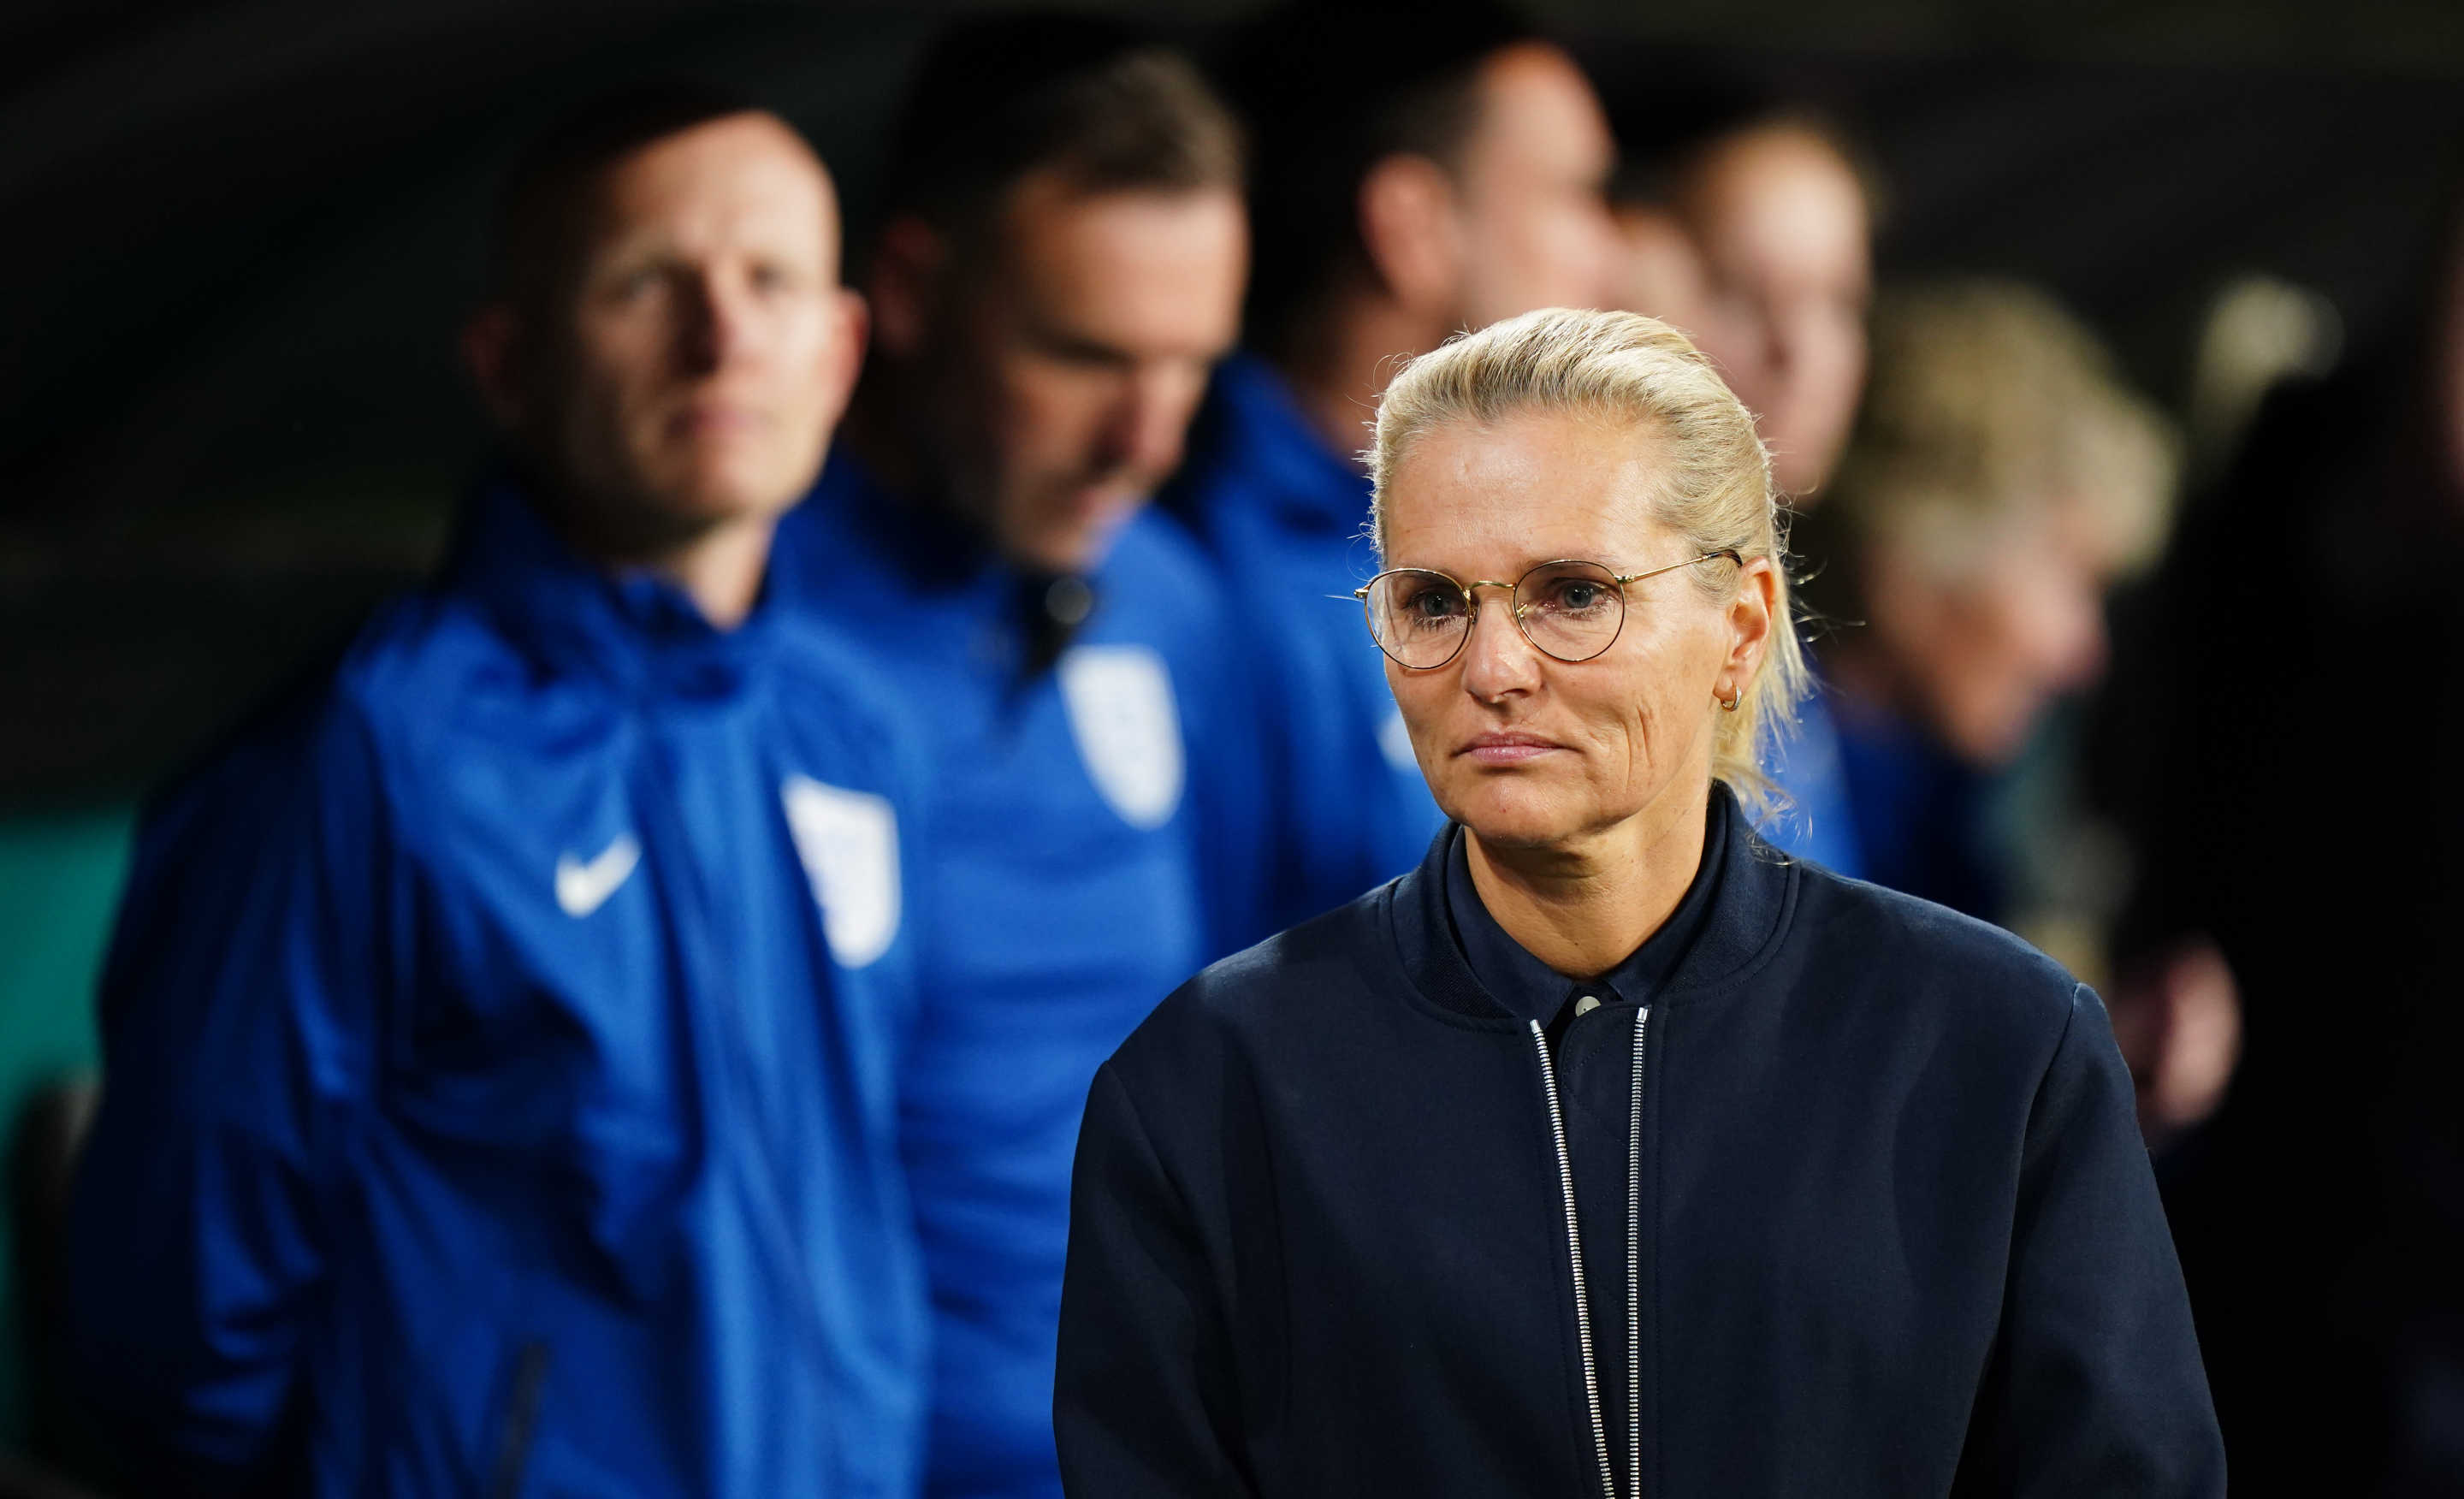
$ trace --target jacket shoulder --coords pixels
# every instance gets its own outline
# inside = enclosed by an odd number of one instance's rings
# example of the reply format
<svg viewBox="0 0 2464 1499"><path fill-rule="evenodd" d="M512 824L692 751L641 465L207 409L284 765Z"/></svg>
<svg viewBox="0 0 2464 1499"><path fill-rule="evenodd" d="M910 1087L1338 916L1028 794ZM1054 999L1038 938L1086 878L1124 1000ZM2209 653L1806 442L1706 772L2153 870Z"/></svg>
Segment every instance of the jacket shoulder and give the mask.
<svg viewBox="0 0 2464 1499"><path fill-rule="evenodd" d="M1809 974L1853 974L1910 1008L1938 1007L1947 1023L1966 1027L1979 1025L2037 1039L2060 1034L2084 985L2056 960L2007 930L1937 904L1800 861L1801 880L1795 925Z"/></svg>
<svg viewBox="0 0 2464 1499"><path fill-rule="evenodd" d="M1392 881L1339 907L1213 962L1168 996L1116 1050L1114 1069L1130 1077L1143 1077L1153 1069L1165 1080L1192 1052L1273 1046L1287 1037L1305 1035L1327 1018L1329 995L1357 993L1391 959L1385 909L1395 886Z"/></svg>
<svg viewBox="0 0 2464 1499"><path fill-rule="evenodd" d="M534 674L517 647L506 636L490 611L476 599L439 584L397 597L381 607L355 636L333 673L331 692L337 710L361 715L390 742L416 742L427 738L448 716L439 707L471 705L506 690L517 690Z"/></svg>

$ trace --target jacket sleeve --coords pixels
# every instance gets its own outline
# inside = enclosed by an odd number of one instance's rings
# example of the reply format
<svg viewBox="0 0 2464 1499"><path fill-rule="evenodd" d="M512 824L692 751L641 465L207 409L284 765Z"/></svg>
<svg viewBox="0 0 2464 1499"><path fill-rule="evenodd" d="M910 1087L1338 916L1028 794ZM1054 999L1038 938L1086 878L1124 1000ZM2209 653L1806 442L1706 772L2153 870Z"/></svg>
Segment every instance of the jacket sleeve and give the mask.
<svg viewBox="0 0 2464 1499"><path fill-rule="evenodd" d="M1089 1498L1253 1495L1236 1446L1234 1378L1227 1328L1192 1213L1161 1162L1128 1091L1110 1063L1095 1075L1076 1158L1057 1362L1055 1427L1065 1491Z"/></svg>
<svg viewBox="0 0 2464 1499"><path fill-rule="evenodd" d="M375 776L357 729L331 725L237 748L155 806L145 821L101 986L104 1096L80 1164L70 1214L68 1300L74 1377L84 1413L142 1491L256 1491L270 1485L301 1394L294 1368L326 1276L321 1190L334 1166L336 1114L352 1094L379 959Z"/></svg>
<svg viewBox="0 0 2464 1499"><path fill-rule="evenodd" d="M2221 1496L2225 1491L2224 1455L2178 1261L2132 1110L2132 1090L2100 999L2083 985L2074 988L2066 1028L2037 1091L2024 1143L2001 1328L1972 1420L1956 1491L1963 1494L2044 1495Z"/></svg>

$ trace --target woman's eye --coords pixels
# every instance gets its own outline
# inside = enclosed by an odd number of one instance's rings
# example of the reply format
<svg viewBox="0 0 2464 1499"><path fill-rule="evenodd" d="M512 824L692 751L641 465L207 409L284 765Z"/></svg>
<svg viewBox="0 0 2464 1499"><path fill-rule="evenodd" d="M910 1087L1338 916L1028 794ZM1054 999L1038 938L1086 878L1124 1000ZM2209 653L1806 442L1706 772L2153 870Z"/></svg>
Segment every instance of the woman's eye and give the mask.
<svg viewBox="0 0 2464 1499"><path fill-rule="evenodd" d="M1429 587L1411 597L1407 606L1409 612L1419 618L1433 620L1450 617L1460 610L1460 600L1439 589Z"/></svg>
<svg viewBox="0 0 2464 1499"><path fill-rule="evenodd" d="M1581 578L1556 581L1543 595L1542 607L1552 612L1577 614L1593 611L1602 606L1605 597L1604 584Z"/></svg>

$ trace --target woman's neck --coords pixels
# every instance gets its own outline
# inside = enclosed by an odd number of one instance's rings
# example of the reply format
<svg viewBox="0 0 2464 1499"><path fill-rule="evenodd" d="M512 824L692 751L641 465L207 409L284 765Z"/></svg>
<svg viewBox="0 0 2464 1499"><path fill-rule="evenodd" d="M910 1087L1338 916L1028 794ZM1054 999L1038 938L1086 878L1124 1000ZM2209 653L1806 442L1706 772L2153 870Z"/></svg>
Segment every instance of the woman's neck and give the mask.
<svg viewBox="0 0 2464 1499"><path fill-rule="evenodd" d="M1509 937L1554 971L1573 979L1593 978L1617 967L1662 925L1683 898L1702 862L1707 819L1707 785L1670 812L1654 807L1577 846L1559 848L1491 847L1466 827L1466 856L1474 888L1486 910Z"/></svg>

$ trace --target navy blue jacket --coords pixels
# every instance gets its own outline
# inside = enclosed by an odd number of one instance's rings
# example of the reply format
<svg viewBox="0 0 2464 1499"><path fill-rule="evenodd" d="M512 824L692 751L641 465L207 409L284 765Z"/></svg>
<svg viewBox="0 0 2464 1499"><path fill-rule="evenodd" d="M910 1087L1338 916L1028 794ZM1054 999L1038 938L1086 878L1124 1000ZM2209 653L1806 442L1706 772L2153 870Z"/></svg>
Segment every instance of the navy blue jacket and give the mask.
<svg viewBox="0 0 2464 1499"><path fill-rule="evenodd" d="M848 657L780 629L778 580L750 622L723 634L663 583L611 577L569 555L509 487L480 496L449 577L381 613L334 674L170 790L147 814L101 995L106 1090L73 1206L70 1317L85 1397L146 1467L128 1492L218 1488L341 1496L548 1493L900 1499L918 1470L925 1339L924 1287L895 1149L893 1074L914 986L902 856L915 802L891 714Z"/></svg>
<svg viewBox="0 0 2464 1499"><path fill-rule="evenodd" d="M2220 1495L2223 1459L2176 1260L2132 1114L2130 1086L2096 996L2003 932L1774 853L1730 817L1718 888L1659 988L1574 1015L1553 1042L1480 987L1447 923L1443 835L1417 871L1204 972L1159 1008L1097 1075L1080 1148L1055 1406L1066 1481L1076 1495L1609 1494L1690 1495Z"/></svg>
<svg viewBox="0 0 2464 1499"><path fill-rule="evenodd" d="M1210 959L1256 939L1257 864L1244 850L1260 820L1243 633L1199 555L1169 518L1147 512L1131 520L1091 580L1095 607L1056 660L1037 668L1028 638L1029 581L930 508L887 491L861 461L842 450L780 533L780 570L804 578L803 608L846 634L921 708L935 763L931 841L912 851L929 904L922 921L922 1015L900 1088L904 1145L935 1310L928 1493L979 1496L1058 1493L1048 1408L1073 1157L1087 1088L1098 1067L1165 994Z"/></svg>

